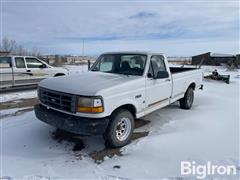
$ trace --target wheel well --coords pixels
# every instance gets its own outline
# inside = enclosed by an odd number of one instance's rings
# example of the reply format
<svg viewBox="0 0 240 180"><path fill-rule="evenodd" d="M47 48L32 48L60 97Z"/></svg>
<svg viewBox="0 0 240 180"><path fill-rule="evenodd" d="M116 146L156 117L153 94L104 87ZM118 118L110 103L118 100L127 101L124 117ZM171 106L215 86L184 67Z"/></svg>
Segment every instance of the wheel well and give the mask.
<svg viewBox="0 0 240 180"><path fill-rule="evenodd" d="M191 83L188 88L190 87L194 89L192 90L195 90L196 84L195 83Z"/></svg>
<svg viewBox="0 0 240 180"><path fill-rule="evenodd" d="M60 76L64 76L66 74L62 73L58 73L53 76L55 77Z"/></svg>
<svg viewBox="0 0 240 180"><path fill-rule="evenodd" d="M131 111L131 113L134 117L135 119L136 115L136 109L134 105L130 104L125 104L127 105L123 105L119 107L112 112L113 114L116 110L123 109L128 110L130 113Z"/></svg>

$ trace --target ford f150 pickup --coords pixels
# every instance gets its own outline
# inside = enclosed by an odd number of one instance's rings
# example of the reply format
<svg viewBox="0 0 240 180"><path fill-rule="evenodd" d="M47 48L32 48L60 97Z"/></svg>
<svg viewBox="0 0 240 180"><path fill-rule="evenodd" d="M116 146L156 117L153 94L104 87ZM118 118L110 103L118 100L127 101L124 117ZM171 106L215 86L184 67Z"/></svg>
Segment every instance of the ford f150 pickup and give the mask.
<svg viewBox="0 0 240 180"><path fill-rule="evenodd" d="M160 53L140 52L113 52L100 55L89 71L80 75L73 75L54 78L41 81L38 88L38 96L41 104L35 106L35 114L38 119L60 129L73 133L87 135L98 134L102 134L108 147L120 147L129 143L134 127L134 120L166 106L178 100L182 109L191 109L194 98L194 91L203 87L202 82L202 70L193 68L169 67L167 59L165 55Z"/></svg>

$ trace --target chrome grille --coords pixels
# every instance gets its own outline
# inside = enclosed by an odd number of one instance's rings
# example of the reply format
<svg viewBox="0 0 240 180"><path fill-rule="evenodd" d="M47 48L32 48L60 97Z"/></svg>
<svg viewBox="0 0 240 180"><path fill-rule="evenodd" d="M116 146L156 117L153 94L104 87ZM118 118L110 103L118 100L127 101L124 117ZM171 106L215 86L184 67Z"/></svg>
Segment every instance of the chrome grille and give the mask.
<svg viewBox="0 0 240 180"><path fill-rule="evenodd" d="M39 88L38 93L39 99L41 103L50 107L65 111L73 113L77 112L76 111L76 105L77 99L76 95L69 94L60 92L47 89L43 88Z"/></svg>

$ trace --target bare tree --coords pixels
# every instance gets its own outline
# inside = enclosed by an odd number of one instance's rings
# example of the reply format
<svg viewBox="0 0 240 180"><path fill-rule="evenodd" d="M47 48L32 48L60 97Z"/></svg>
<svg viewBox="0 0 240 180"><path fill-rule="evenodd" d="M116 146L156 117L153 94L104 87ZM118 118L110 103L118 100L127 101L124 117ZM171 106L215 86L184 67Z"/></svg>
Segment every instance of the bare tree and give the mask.
<svg viewBox="0 0 240 180"><path fill-rule="evenodd" d="M22 45L18 45L18 46L14 54L17 55L26 55L27 53L23 46Z"/></svg>
<svg viewBox="0 0 240 180"><path fill-rule="evenodd" d="M38 48L34 47L30 50L32 51L30 52L32 56L40 56L41 54Z"/></svg>
<svg viewBox="0 0 240 180"><path fill-rule="evenodd" d="M0 43L0 51L9 52L9 54L16 55L24 55L39 56L41 55L40 51L35 47L34 47L30 50L27 49L22 45L17 44L15 40L12 40L6 37L4 37Z"/></svg>
<svg viewBox="0 0 240 180"><path fill-rule="evenodd" d="M2 39L1 46L0 46L2 51L10 52L10 53L14 51L15 50L16 50L17 45L15 40L11 40L5 37L5 38Z"/></svg>

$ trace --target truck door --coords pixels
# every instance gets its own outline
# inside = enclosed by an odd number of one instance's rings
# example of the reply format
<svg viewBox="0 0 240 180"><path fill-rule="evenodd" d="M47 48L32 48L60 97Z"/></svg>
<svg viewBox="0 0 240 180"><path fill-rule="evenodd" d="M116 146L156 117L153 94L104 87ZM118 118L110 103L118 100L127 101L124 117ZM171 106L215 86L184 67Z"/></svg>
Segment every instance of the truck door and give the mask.
<svg viewBox="0 0 240 180"><path fill-rule="evenodd" d="M159 71L165 71L166 73L167 69L164 61L164 57L160 55L155 55L151 56L149 69L148 74L146 80L146 108L152 108L157 107L158 108L162 106L168 105L169 103L170 98L171 94L171 88L172 86L170 74L169 75L168 77L160 78L156 78Z"/></svg>
<svg viewBox="0 0 240 180"><path fill-rule="evenodd" d="M26 71L26 64L24 58L25 57L14 57L14 59L15 65L13 69L14 71L14 85L20 85L29 84L30 74L29 75Z"/></svg>
<svg viewBox="0 0 240 180"><path fill-rule="evenodd" d="M0 57L0 88L9 87L13 85L13 76L12 61L11 57Z"/></svg>
<svg viewBox="0 0 240 180"><path fill-rule="evenodd" d="M36 58L32 57L26 57L25 59L27 68L26 71L27 73L31 75L32 82L38 82L43 79L50 77L50 73L48 71L48 67L46 65Z"/></svg>

